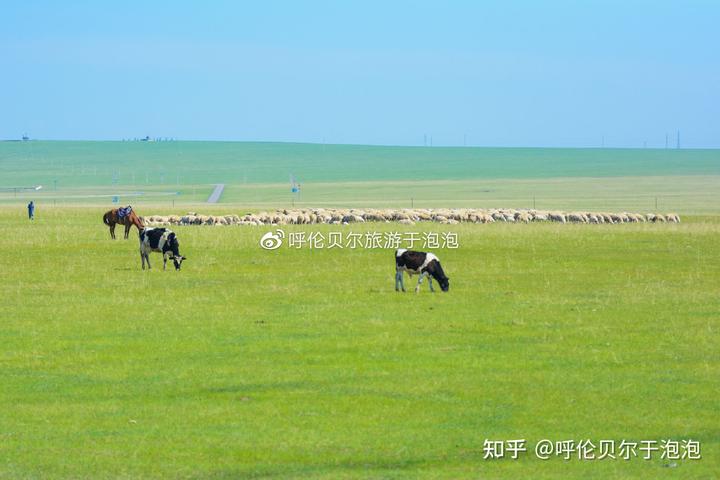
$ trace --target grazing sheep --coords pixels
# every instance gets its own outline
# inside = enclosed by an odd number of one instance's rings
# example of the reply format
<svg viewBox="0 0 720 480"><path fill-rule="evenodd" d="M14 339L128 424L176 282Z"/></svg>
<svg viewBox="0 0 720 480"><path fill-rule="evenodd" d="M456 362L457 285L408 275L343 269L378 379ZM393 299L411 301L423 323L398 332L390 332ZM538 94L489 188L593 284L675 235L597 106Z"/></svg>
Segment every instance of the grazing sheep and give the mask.
<svg viewBox="0 0 720 480"><path fill-rule="evenodd" d="M566 219L565 215L559 212L552 212L548 215L550 219L550 220L554 222L566 223Z"/></svg>
<svg viewBox="0 0 720 480"><path fill-rule="evenodd" d="M192 212L182 216L172 215L150 215L143 220L150 226L181 225L210 225L214 226L231 225L278 225L295 224L300 225L323 224L344 224L374 222L396 222L407 225L413 225L417 222L433 222L442 224L512 222L528 223L534 221L551 221L561 223L585 223L600 224L605 223L672 222L677 223L681 220L677 214L649 214L645 215L627 212L617 213L606 213L579 211L570 212L511 209L495 209L489 210L460 208L454 209L443 208L439 209L366 209L285 209L272 212L246 213L241 217L237 215L202 215Z"/></svg>
<svg viewBox="0 0 720 480"><path fill-rule="evenodd" d="M586 219L584 218L582 214L576 213L569 213L567 217L567 220L574 223L587 223Z"/></svg>
<svg viewBox="0 0 720 480"><path fill-rule="evenodd" d="M526 212L520 212L516 213L515 218L517 221L525 223L529 223L531 220L531 215Z"/></svg>

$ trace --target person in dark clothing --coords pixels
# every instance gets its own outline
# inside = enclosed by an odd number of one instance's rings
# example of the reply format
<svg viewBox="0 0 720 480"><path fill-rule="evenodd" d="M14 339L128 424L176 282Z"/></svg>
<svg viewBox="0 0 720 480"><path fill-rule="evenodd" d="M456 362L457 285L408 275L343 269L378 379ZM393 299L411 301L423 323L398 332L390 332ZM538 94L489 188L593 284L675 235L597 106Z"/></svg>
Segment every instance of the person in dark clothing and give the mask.
<svg viewBox="0 0 720 480"><path fill-rule="evenodd" d="M28 212L28 216L30 220L34 220L34 214L35 206L33 201L29 201L31 202L27 205Z"/></svg>

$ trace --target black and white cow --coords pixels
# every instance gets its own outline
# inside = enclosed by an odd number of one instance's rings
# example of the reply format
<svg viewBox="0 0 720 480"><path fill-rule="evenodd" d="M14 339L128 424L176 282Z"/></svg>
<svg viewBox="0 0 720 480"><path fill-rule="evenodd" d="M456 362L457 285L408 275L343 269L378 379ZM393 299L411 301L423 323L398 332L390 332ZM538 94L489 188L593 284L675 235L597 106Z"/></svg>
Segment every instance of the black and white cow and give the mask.
<svg viewBox="0 0 720 480"><path fill-rule="evenodd" d="M179 254L179 244L176 234L170 230L165 228L145 228L139 232L140 248L140 252L143 270L146 262L150 270L149 252L158 252L163 254L163 269L165 270L168 257L172 259L176 270L180 270L182 262L187 258Z"/></svg>
<svg viewBox="0 0 720 480"><path fill-rule="evenodd" d="M395 251L396 263L396 280L395 289L405 291L403 276L403 272L407 271L409 275L419 274L420 276L414 292L418 293L424 277L427 276L430 290L434 292L432 281L433 277L437 281L443 292L449 291L449 279L445 274L440 264L439 260L434 254L403 249L399 249Z"/></svg>

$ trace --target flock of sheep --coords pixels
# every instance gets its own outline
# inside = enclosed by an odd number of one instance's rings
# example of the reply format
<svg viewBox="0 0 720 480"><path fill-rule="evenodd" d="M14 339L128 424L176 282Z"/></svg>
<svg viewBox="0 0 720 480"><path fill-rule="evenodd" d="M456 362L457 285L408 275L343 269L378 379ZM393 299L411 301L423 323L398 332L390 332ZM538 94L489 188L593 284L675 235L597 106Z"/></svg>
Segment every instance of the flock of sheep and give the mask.
<svg viewBox="0 0 720 480"><path fill-rule="evenodd" d="M353 223L376 222L396 222L401 224L412 225L418 222L434 222L444 224L510 222L526 223L533 222L583 223L604 224L648 222L659 223L669 222L680 223L679 215L673 213L663 214L614 213L578 211L574 212L504 209L341 209L305 208L305 209L279 210L272 212L248 213L242 216L234 215L201 215L191 211L185 215L153 215L141 217L146 226L187 225L256 225L315 224L329 224L344 225Z"/></svg>

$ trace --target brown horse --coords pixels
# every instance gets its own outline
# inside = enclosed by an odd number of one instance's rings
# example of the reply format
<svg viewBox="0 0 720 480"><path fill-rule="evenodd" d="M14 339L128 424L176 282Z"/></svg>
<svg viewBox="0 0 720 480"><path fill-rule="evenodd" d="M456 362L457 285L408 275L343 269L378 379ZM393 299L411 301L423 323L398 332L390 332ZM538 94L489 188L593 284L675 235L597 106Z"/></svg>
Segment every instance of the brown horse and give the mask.
<svg viewBox="0 0 720 480"><path fill-rule="evenodd" d="M115 240L115 227L117 223L125 226L124 238L128 239L130 229L132 225L135 225L139 231L145 228L143 223L133 209L130 214L120 218L118 216L118 209L112 209L105 213L103 217L103 222L109 227L111 238Z"/></svg>

